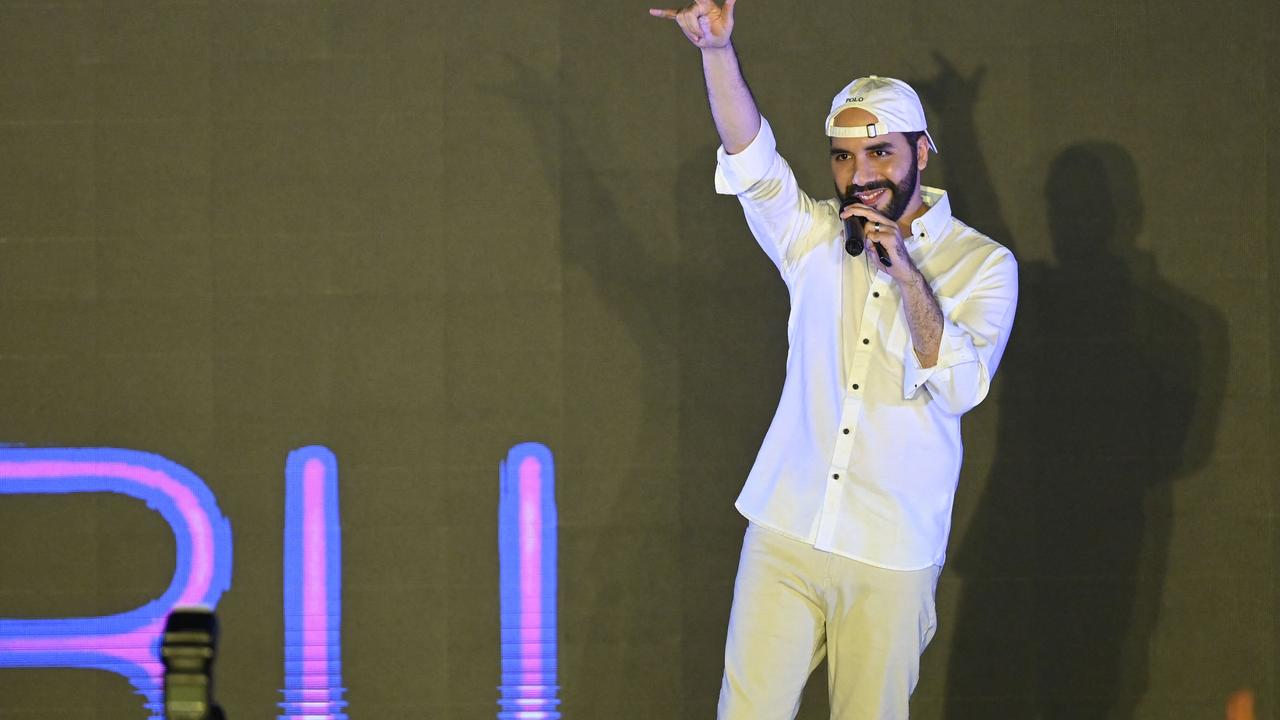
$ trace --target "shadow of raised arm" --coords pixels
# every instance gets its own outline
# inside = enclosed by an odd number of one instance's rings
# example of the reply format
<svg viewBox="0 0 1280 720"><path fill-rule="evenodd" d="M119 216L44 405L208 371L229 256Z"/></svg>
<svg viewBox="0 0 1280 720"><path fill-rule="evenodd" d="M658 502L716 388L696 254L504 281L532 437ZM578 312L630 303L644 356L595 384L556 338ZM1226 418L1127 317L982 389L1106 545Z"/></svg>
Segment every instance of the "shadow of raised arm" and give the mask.
<svg viewBox="0 0 1280 720"><path fill-rule="evenodd" d="M673 264L657 256L634 228L624 222L614 197L580 141L562 99L566 87L552 83L521 58L506 52L502 61L510 70L510 80L489 85L484 88L510 101L513 112L526 119L531 128L545 183L554 189L552 195L560 200L562 256L566 264L582 268L592 277L601 296L632 331L644 335L641 341L664 346L669 332L654 323L649 301L664 281L669 282L676 269Z"/></svg>
<svg viewBox="0 0 1280 720"><path fill-rule="evenodd" d="M983 156L976 128L975 111L986 75L986 66L980 66L966 77L942 54L933 52L939 70L933 77L911 81L935 121L934 137L942 136L939 143L943 180L942 187L947 190L955 216L1016 252L1016 248L1009 228L1003 217L989 168Z"/></svg>

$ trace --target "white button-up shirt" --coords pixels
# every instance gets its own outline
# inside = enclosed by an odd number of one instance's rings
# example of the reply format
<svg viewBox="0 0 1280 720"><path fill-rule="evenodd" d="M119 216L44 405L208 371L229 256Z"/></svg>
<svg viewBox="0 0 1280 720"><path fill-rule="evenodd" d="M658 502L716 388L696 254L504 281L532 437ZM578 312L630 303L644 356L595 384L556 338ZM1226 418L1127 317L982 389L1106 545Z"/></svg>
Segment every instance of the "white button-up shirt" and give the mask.
<svg viewBox="0 0 1280 720"><path fill-rule="evenodd" d="M871 248L856 259L846 254L838 199L816 200L800 190L790 166L780 156L769 124L762 117L760 131L746 150L730 156L720 147L715 181L718 193L738 195L751 231L782 274L790 296L786 376L779 406L735 507L751 521L828 551L889 569L912 570L943 564L962 455L960 416L985 398L1012 327L1017 295L1017 268L1012 252L952 217L945 191L922 188L927 211L914 222L905 246L938 300L945 321L937 361L932 368L919 367L898 286L880 267Z"/></svg>

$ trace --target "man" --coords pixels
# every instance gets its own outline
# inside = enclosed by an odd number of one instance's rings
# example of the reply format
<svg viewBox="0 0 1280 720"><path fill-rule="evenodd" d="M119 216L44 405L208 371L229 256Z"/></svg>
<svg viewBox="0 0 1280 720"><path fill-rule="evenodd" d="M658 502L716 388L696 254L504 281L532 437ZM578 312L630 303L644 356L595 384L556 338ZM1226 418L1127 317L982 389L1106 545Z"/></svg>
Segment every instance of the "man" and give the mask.
<svg viewBox="0 0 1280 720"><path fill-rule="evenodd" d="M787 373L778 409L736 506L748 520L730 618L718 715L721 720L794 718L807 676L826 656L832 717L858 720L906 718L922 652L935 630L934 593L944 557L961 457L960 416L985 398L1011 330L1017 295L1017 267L1010 251L951 217L947 193L918 183L933 145L917 95L905 82L873 76L856 79L835 97L825 124L837 198L818 201L801 191L787 163L778 155L770 126L759 114L730 41L736 1L699 0L682 10L650 10L651 15L673 19L701 53L710 107L721 141L715 180L718 193L738 195L751 231L782 274L791 300ZM865 222L866 252L846 243L853 224Z"/></svg>

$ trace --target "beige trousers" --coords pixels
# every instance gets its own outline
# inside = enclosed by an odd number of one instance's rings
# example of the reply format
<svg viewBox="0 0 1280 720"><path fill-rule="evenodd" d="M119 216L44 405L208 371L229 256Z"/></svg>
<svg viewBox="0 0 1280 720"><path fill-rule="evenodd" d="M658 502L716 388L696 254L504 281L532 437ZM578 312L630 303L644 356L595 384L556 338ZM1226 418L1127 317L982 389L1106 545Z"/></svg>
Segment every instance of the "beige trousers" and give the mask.
<svg viewBox="0 0 1280 720"><path fill-rule="evenodd" d="M797 715L801 693L810 674L826 656L832 720L906 720L910 695L918 680L920 656L936 630L934 595L940 568L935 566L916 571L891 571L823 551L751 523L746 533L736 580L725 654L725 670L718 707L718 720L790 720Z"/></svg>

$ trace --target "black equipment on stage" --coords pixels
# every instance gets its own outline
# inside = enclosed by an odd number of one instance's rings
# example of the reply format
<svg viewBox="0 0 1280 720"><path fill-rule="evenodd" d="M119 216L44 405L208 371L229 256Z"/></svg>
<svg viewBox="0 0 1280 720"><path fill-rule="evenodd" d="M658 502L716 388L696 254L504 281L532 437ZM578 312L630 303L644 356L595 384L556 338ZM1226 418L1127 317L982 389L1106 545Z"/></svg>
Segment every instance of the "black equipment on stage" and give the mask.
<svg viewBox="0 0 1280 720"><path fill-rule="evenodd" d="M213 700L212 670L215 658L218 632L217 620L212 611L204 608L180 608L174 610L167 619L161 645L161 657L165 668L164 683L164 707L166 720L226 720L223 711Z"/></svg>

